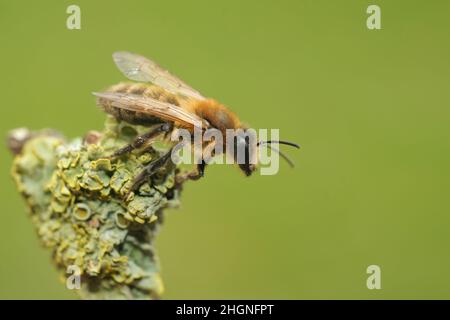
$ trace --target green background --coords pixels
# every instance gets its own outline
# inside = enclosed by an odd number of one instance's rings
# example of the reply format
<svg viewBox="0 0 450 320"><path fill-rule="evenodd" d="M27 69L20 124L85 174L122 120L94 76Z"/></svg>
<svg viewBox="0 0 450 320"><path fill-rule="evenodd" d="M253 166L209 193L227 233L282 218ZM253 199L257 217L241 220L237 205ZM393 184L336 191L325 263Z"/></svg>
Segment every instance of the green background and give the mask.
<svg viewBox="0 0 450 320"><path fill-rule="evenodd" d="M281 137L299 142L303 150L288 150L298 165L292 171L284 162L278 175L245 177L233 166L208 167L206 179L186 184L180 209L170 211L157 241L166 291L164 298L285 298L290 299L343 298L450 298L450 179L450 121L449 59L450 3L446 1L141 1L12 1L0 0L0 102L2 135L12 128L24 126L34 129L49 127L61 130L69 137L79 136L91 129L102 129L104 117L90 94L124 79L112 63L111 54L118 49L136 52L152 58L206 95L225 103L255 128L280 128ZM22 201L9 174L12 157L4 146L0 151L1 198L0 249L0 298L77 298L57 280L57 272L50 263L50 253L40 246ZM374 2L382 9L382 31L366 29L366 7ZM66 7L74 3L81 7L82 30L66 30ZM368 290L366 268L373 264L380 265L382 274L382 290Z"/></svg>

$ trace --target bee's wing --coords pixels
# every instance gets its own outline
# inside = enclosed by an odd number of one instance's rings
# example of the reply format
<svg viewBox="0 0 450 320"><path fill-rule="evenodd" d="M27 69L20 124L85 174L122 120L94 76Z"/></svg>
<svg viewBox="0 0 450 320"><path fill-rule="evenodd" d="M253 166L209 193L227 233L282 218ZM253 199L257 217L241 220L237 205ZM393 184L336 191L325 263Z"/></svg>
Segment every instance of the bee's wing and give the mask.
<svg viewBox="0 0 450 320"><path fill-rule="evenodd" d="M163 120L175 122L187 128L206 128L210 125L201 118L194 114L185 110L178 106L147 97L144 97L140 95L108 92L98 93L94 92L93 94L99 98L99 104L109 103L110 106L123 109L152 115Z"/></svg>
<svg viewBox="0 0 450 320"><path fill-rule="evenodd" d="M174 94L178 94L200 100L205 99L199 92L189 86L181 80L159 66L151 60L133 53L121 51L113 53L113 60L121 72L128 78L135 81L146 82L150 82L161 87Z"/></svg>

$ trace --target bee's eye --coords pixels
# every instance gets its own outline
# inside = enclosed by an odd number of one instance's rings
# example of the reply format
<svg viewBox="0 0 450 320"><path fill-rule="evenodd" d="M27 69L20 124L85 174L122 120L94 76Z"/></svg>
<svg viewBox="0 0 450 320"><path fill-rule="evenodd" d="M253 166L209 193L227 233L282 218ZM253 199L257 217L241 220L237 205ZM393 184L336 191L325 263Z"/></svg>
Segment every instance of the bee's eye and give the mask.
<svg viewBox="0 0 450 320"><path fill-rule="evenodd" d="M235 156L239 155L237 154L239 153L243 153L245 152L247 143L245 137L240 136L236 136L234 139L234 146Z"/></svg>
<svg viewBox="0 0 450 320"><path fill-rule="evenodd" d="M242 137L239 137L238 140L238 146L243 147L241 146L245 146L247 143L246 139Z"/></svg>

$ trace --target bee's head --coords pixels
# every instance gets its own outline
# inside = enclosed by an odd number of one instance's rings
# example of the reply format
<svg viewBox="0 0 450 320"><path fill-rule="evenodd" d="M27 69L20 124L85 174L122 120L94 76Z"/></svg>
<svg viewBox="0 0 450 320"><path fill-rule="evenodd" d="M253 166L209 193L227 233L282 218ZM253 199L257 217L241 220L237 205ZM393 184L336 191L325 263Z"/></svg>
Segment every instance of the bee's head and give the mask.
<svg viewBox="0 0 450 320"><path fill-rule="evenodd" d="M297 148L301 148L295 143L287 141L277 140L257 141L256 133L255 129L243 128L238 130L234 137L234 161L238 164L240 169L249 177L257 168L258 160L258 149L263 146L266 146L287 161L292 168L294 165L293 161L276 147L271 144L286 145Z"/></svg>
<svg viewBox="0 0 450 320"><path fill-rule="evenodd" d="M235 161L239 166L240 169L244 172L246 176L250 176L256 169L257 146L256 137L251 130L243 129L234 138L234 155Z"/></svg>
<svg viewBox="0 0 450 320"><path fill-rule="evenodd" d="M279 144L287 145L292 147L299 148L299 145L288 141L277 140L257 141L255 131L251 129L243 129L238 132L234 138L234 161L238 164L240 169L249 177L257 168L258 160L258 148L262 146L266 146L283 158L292 168L294 165L293 161L276 147L272 146L272 144Z"/></svg>
<svg viewBox="0 0 450 320"><path fill-rule="evenodd" d="M250 158L246 156L246 160L244 163L240 164L239 163L239 168L244 172L246 176L249 176L257 169L256 164L254 164L250 163L249 159ZM248 151L249 152L248 148L250 147L246 146L247 150L246 151L246 155Z"/></svg>

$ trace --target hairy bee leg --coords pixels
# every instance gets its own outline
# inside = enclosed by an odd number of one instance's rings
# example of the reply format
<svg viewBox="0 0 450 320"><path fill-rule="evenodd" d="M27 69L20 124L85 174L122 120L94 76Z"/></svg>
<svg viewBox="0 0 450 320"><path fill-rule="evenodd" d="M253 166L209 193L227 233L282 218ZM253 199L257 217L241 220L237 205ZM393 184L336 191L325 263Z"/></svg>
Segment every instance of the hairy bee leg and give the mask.
<svg viewBox="0 0 450 320"><path fill-rule="evenodd" d="M143 170L134 178L133 183L130 189L125 198L128 198L128 195L132 192L136 191L147 179L155 174L159 168L161 168L171 157L173 147L168 152L159 158L145 166Z"/></svg>
<svg viewBox="0 0 450 320"><path fill-rule="evenodd" d="M146 142L162 133L166 133L170 132L172 128L172 124L170 123L165 123L157 127L142 135L136 137L132 142L117 150L110 156L112 158L117 157L130 152L143 146Z"/></svg>
<svg viewBox="0 0 450 320"><path fill-rule="evenodd" d="M198 164L197 165L196 169L183 175L179 176L178 176L176 180L177 184L180 184L187 180L198 180L203 177L204 177L204 173L206 165L206 164L202 159L202 163Z"/></svg>
<svg viewBox="0 0 450 320"><path fill-rule="evenodd" d="M203 161L199 164L197 164L197 169L195 173L195 171L190 173L188 176L188 179L193 180L197 180L203 177L204 177L204 170L205 172L206 163L202 160Z"/></svg>

